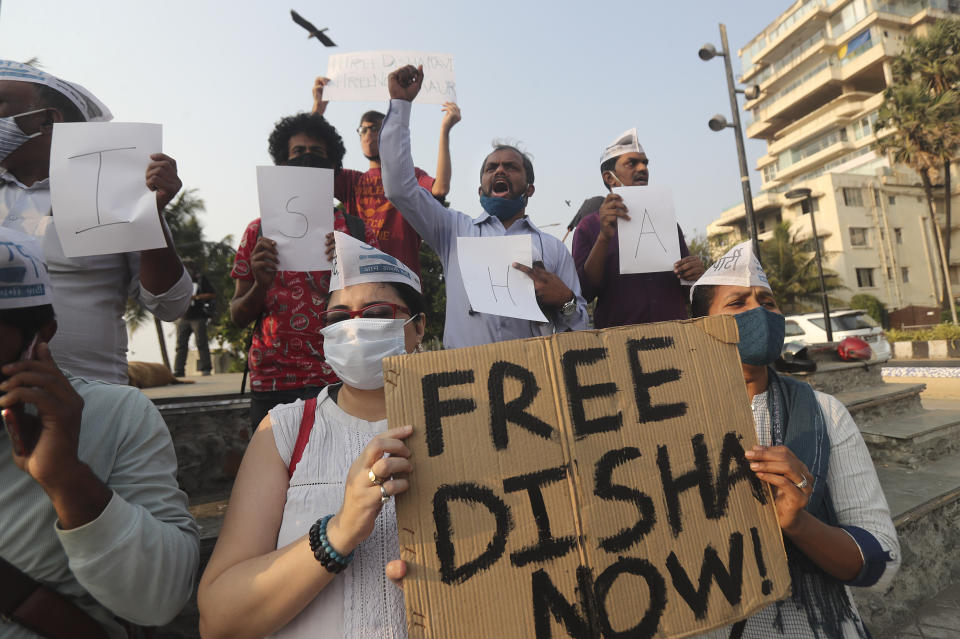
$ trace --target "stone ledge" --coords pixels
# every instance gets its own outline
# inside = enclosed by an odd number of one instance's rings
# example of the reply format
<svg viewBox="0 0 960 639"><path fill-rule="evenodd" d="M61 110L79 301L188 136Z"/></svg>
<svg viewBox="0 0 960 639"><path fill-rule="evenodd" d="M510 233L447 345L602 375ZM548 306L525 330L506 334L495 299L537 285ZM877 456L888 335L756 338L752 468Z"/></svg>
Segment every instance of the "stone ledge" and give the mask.
<svg viewBox="0 0 960 639"><path fill-rule="evenodd" d="M932 340L928 341L906 341L892 342L893 357L897 359L937 359L960 358L960 340Z"/></svg>

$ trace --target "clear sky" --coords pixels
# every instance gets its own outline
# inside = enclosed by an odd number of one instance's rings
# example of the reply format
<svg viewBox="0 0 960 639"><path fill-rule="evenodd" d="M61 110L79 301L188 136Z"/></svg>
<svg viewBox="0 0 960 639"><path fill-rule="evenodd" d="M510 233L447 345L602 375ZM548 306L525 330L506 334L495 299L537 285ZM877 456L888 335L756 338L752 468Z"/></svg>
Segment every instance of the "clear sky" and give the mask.
<svg viewBox="0 0 960 639"><path fill-rule="evenodd" d="M197 189L207 206L202 218L207 239L238 238L247 223L258 216L255 165L271 164L265 143L274 123L282 116L310 108L313 78L325 72L328 53L393 49L451 53L455 58L458 98L464 118L452 131L453 181L449 198L452 207L476 216L481 211L477 197L479 166L493 139L513 140L533 155L537 190L527 209L534 222L560 235L583 199L603 192L598 165L602 147L624 130L637 125L650 162L651 182L672 188L679 222L689 237L742 198L732 129L715 134L706 127L714 112L730 116L722 60L700 61L696 52L705 41L720 46L717 22L725 22L734 52L793 3L787 0L590 2L577 1L445 2L420 0L351 2L167 0L158 3L129 0L3 0L0 10L0 57L22 61L37 56L46 71L84 85L110 107L117 121L163 123L164 151L176 159L184 186ZM415 163L433 175L441 114L439 105L415 105L411 126ZM355 131L360 113L370 109L386 110L386 103L331 103L326 115L345 138L345 167L366 169ZM290 20L290 7L327 32L339 47L325 49ZM747 141L750 169L765 147L761 142ZM761 188L757 174L751 170L754 192Z"/></svg>

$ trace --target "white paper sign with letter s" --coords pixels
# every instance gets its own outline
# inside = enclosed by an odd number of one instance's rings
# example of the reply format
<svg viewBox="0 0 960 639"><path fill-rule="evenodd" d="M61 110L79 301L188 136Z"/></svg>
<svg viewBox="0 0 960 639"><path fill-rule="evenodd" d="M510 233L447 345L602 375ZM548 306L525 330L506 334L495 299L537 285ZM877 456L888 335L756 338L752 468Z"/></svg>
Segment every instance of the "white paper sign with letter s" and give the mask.
<svg viewBox="0 0 960 639"><path fill-rule="evenodd" d="M631 220L618 219L619 257L621 274L673 271L674 263L681 259L675 211L670 190L663 187L649 186L614 187L613 192L622 198Z"/></svg>
<svg viewBox="0 0 960 639"><path fill-rule="evenodd" d="M155 194L146 187L146 172L151 155L162 151L162 126L157 124L101 122L93 123L55 123L51 147L50 170L51 200L57 233L65 255L75 257L144 250L165 247L166 243L159 219Z"/></svg>
<svg viewBox="0 0 960 639"><path fill-rule="evenodd" d="M524 235L492 237L459 237L457 248L459 268L472 311L541 322L548 322L537 302L533 280L526 274L511 265L516 262L530 267L532 263L532 235Z"/></svg>
<svg viewBox="0 0 960 639"><path fill-rule="evenodd" d="M385 102L389 100L388 77L391 72L405 65L423 66L424 74L423 84L417 98L418 103L442 104L446 102L456 102L454 63L453 56L449 54L408 51L373 51L331 55L328 61L327 76L330 81L324 88L323 99L331 101L350 101Z"/></svg>
<svg viewBox="0 0 960 639"><path fill-rule="evenodd" d="M325 236L334 229L333 201L334 181L334 170L307 167L257 166L257 175L262 234L277 243L279 270L301 271L330 270L331 266L325 254Z"/></svg>

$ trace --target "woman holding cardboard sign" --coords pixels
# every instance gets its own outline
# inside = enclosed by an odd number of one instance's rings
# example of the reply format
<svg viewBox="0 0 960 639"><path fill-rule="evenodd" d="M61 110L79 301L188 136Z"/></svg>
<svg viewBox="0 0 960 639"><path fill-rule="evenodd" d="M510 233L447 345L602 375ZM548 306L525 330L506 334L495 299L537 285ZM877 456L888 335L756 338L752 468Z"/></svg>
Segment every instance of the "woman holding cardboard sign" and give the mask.
<svg viewBox="0 0 960 639"><path fill-rule="evenodd" d="M783 532L792 582L792 596L731 627L708 633L704 637L773 638L869 638L847 586L885 588L899 568L899 545L886 502L863 438L843 404L831 396L813 391L809 385L779 375L770 367L780 354L784 338L784 321L759 262L753 255L749 241L733 248L699 279L692 292L692 316L735 314L740 334L739 351L760 445L745 453L758 477L772 486L778 519Z"/></svg>
<svg viewBox="0 0 960 639"><path fill-rule="evenodd" d="M409 426L387 430L382 358L416 351L425 332L424 304L418 277L402 263L345 234L337 233L336 256L327 309L322 315L325 357L343 383L325 388L316 399L276 407L263 419L244 456L218 542L199 585L200 631L204 638L303 637L386 637L407 636L402 592L385 578L385 561L399 556L396 517L392 497L408 489L407 475L413 470L404 441L413 431Z"/></svg>

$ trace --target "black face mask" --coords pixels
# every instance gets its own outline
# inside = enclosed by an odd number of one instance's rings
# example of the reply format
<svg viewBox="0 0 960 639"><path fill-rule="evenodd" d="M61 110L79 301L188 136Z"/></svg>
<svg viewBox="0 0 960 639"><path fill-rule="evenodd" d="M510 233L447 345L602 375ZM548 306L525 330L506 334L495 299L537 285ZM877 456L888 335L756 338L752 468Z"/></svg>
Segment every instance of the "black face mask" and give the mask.
<svg viewBox="0 0 960 639"><path fill-rule="evenodd" d="M327 158L315 153L308 152L287 160L285 166L291 166L317 168L334 169L333 163Z"/></svg>

